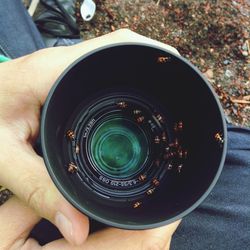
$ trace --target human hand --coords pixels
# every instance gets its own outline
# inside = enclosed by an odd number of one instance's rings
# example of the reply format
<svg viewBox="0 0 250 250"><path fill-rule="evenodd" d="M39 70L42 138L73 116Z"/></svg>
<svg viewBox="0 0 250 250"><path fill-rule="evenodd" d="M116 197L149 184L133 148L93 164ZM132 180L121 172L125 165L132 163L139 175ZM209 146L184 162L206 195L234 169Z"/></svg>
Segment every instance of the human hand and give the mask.
<svg viewBox="0 0 250 250"><path fill-rule="evenodd" d="M84 243L79 246L73 246L64 239L53 241L42 247L33 239L28 239L28 236L38 217L36 213L24 203L14 196L10 200L0 207L0 249L3 250L61 250L126 250L130 249L133 250L167 250L170 246L171 238L179 223L178 221L170 225L159 228L139 231L133 231L111 228L105 229L96 233L92 234L86 239ZM45 231L40 233L46 233Z"/></svg>
<svg viewBox="0 0 250 250"><path fill-rule="evenodd" d="M110 229L88 236L89 225L88 218L70 205L57 190L50 178L43 163L43 159L36 154L32 146L35 141L39 131L40 110L52 85L66 67L79 57L94 49L112 43L133 41L167 46L127 30L121 30L110 34L69 47L60 47L41 50L32 54L0 65L0 77L1 81L0 92L0 184L13 192L14 196L0 208L0 249L39 249L38 243L27 238L32 228L42 217L47 219L57 226L67 241L63 240L50 243L45 249L74 249L71 245L80 245L80 249L147 249L148 245L167 245L177 225L175 224L157 229L144 231L130 231L115 229Z"/></svg>

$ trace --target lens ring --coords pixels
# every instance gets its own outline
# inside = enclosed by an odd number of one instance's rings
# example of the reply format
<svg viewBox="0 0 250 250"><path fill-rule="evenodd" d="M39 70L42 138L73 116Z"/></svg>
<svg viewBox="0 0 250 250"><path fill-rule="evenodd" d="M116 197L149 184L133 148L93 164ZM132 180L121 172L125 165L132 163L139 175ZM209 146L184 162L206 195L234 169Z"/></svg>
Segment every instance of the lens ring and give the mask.
<svg viewBox="0 0 250 250"><path fill-rule="evenodd" d="M122 141L123 144L126 144L124 143L125 139L134 149L134 146L133 146L130 138L126 136L127 135L120 132L122 131L113 131L111 132L105 135L105 136L101 138L100 144L96 151L102 152L101 155L100 159L102 164L106 166L109 170L111 170L117 167L119 167L120 172L126 171L127 167L127 165L131 165L135 163L134 160L135 162L134 156L135 158L136 153L134 150L132 153L132 157L129 158L132 158L120 167L119 165L121 164L114 164L115 163L113 160L113 164L111 166L110 162L109 164L105 158L107 158L107 155L105 155L103 148L106 148L106 145L103 144L110 144L112 143L107 143L108 138L110 141L114 140L118 141ZM121 156L120 156L116 154L118 153L114 152L115 157L114 155L115 160L120 160ZM120 138L124 137L123 138L122 140L119 140L119 136ZM111 138L110 140L110 137L114 137L117 139ZM92 147L91 146L91 151L93 151ZM114 165L114 167L112 166L113 165Z"/></svg>
<svg viewBox="0 0 250 250"><path fill-rule="evenodd" d="M100 125L94 130L92 134L89 138L90 146L88 146L90 153L90 155L97 168L99 168L103 173L115 178L128 178L138 172L143 166L148 158L150 145L145 134L141 128L136 124L125 118L121 117L114 117L110 116L112 117L107 118L105 122L100 121ZM105 173L105 169L107 170Z"/></svg>
<svg viewBox="0 0 250 250"><path fill-rule="evenodd" d="M93 98L86 106L86 102L80 105L72 116L72 119L68 121L67 127L73 129L75 138L66 142L65 147L65 158L67 162L74 162L78 168L76 173L72 177L75 181L79 180L84 187L95 193L100 197L100 201L114 201L118 206L124 202L130 203L139 199L144 199L147 194L147 190L154 188L153 180L162 181L167 177L168 171L166 167L168 160L163 159L164 151L170 140L168 128L163 120L168 119L158 120L159 114L164 118L163 114L142 97L135 95L120 93L113 93ZM91 145L90 143L93 133L100 124L106 121L109 116L118 117L129 120L136 124L143 132L148 141L149 150L147 159L137 170L126 177L119 178L116 176L112 176L105 173L98 168L94 162L88 149ZM167 141L156 142L155 138L161 136L166 133ZM147 179L140 178L145 175ZM75 151L78 146L78 152Z"/></svg>

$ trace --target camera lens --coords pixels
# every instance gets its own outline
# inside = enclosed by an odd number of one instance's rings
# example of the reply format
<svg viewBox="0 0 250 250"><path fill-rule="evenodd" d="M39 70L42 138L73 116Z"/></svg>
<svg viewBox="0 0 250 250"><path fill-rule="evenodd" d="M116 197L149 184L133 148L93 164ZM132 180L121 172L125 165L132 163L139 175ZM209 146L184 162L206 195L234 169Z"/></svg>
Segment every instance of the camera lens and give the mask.
<svg viewBox="0 0 250 250"><path fill-rule="evenodd" d="M122 117L112 116L100 123L92 133L89 140L90 141L89 145L90 157L97 168L103 173L115 178L126 178L138 172L147 160L149 149L149 145L145 134L141 128L134 122Z"/></svg>
<svg viewBox="0 0 250 250"><path fill-rule="evenodd" d="M79 210L93 219L111 226L127 229L147 229L165 225L181 218L198 206L209 193L216 182L222 169L226 153L226 126L221 107L210 86L199 71L184 59L160 47L133 42L121 44L113 44L93 50L72 63L58 79L49 94L43 109L41 128L41 144L45 162L50 175L57 187L68 201Z"/></svg>
<svg viewBox="0 0 250 250"><path fill-rule="evenodd" d="M99 200L108 202L112 201L114 206L124 205L131 206L131 202L135 202L139 199L147 199L147 191L151 189L155 190L155 186L166 177L167 172L166 167L168 160L164 155L169 142L168 130L162 114L158 111L154 105L143 97L132 93L126 94L127 93L117 91L107 95L103 94L91 98L91 100L80 105L76 110L66 127L72 129L63 133L71 133L71 137L64 140L65 156L65 162L73 162L77 168L77 172L74 178L79 178L84 186L92 190L99 196ZM157 184L151 184L154 179Z"/></svg>

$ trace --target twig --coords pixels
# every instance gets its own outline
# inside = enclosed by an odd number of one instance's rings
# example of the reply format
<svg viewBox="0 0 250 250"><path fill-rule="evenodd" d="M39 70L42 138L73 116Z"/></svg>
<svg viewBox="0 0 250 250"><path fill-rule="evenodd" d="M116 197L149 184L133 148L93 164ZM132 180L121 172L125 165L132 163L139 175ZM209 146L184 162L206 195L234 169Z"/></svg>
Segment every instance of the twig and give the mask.
<svg viewBox="0 0 250 250"><path fill-rule="evenodd" d="M156 4L157 5L159 5L160 4L160 0L158 0Z"/></svg>
<svg viewBox="0 0 250 250"><path fill-rule="evenodd" d="M115 17L111 10L108 9L105 5L105 3L103 7L100 7L106 12L110 19L114 20L115 18Z"/></svg>
<svg viewBox="0 0 250 250"><path fill-rule="evenodd" d="M250 104L250 101L244 100L233 99L231 100L233 103L246 104Z"/></svg>
<svg viewBox="0 0 250 250"><path fill-rule="evenodd" d="M248 52L249 54L250 52L250 48L248 40L247 39L246 44Z"/></svg>
<svg viewBox="0 0 250 250"><path fill-rule="evenodd" d="M250 95L246 95L248 96L244 96L243 99L244 100L250 101Z"/></svg>

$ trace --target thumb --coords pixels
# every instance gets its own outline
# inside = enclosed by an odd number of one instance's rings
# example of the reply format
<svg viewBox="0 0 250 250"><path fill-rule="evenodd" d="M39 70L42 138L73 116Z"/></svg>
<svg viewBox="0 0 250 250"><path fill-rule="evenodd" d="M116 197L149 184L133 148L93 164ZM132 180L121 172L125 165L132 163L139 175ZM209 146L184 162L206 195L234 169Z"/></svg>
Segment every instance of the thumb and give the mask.
<svg viewBox="0 0 250 250"><path fill-rule="evenodd" d="M28 207L14 196L4 204L0 207L0 219L1 223L0 230L0 249L4 250L5 249L20 249L26 240L30 232L33 227L40 219L34 212L31 208Z"/></svg>
<svg viewBox="0 0 250 250"><path fill-rule="evenodd" d="M81 247L73 247L66 243L63 239L52 242L45 246L47 250L51 249L70 250L74 249L75 250L107 250L126 250L130 249L132 250L153 249L160 249L165 250L170 249L171 238L174 233L180 222L180 220L169 225L158 228L147 230L135 231L137 230L125 230L114 228L108 228L95 233L91 234Z"/></svg>
<svg viewBox="0 0 250 250"><path fill-rule="evenodd" d="M85 240L88 234L89 228L89 223L88 218L77 210L64 199L52 182L47 172L43 162L43 159L37 155L29 145L12 145L9 142L10 147L2 148L2 152L0 156L0 167L1 169L4 165L5 171L1 171L0 182L1 184L12 191L20 200L25 201L28 205L34 209L39 216L47 219L56 225L63 235L71 244L78 245L82 244ZM5 140L11 141L11 139L9 138Z"/></svg>

